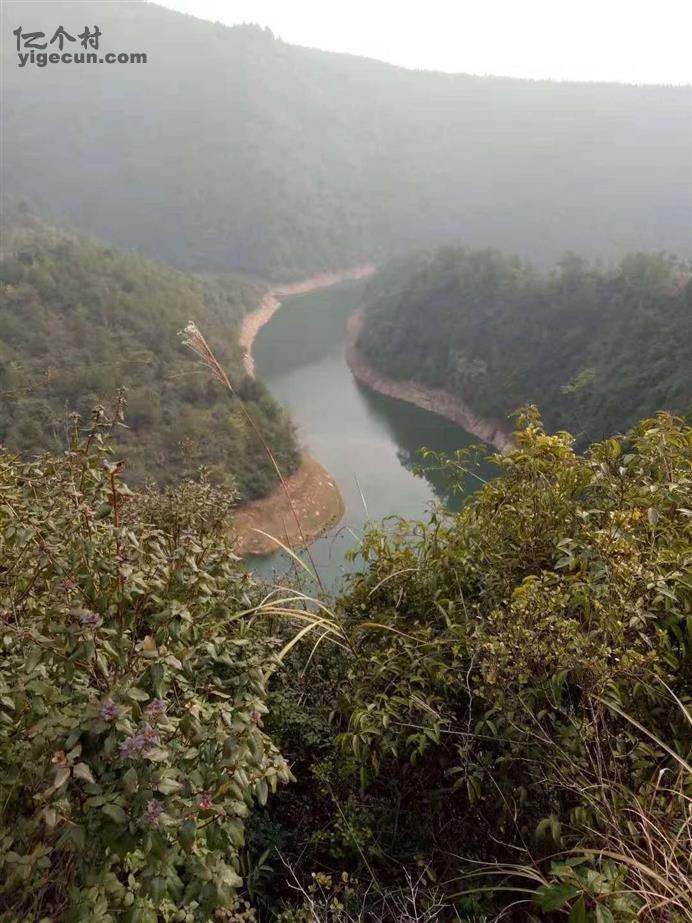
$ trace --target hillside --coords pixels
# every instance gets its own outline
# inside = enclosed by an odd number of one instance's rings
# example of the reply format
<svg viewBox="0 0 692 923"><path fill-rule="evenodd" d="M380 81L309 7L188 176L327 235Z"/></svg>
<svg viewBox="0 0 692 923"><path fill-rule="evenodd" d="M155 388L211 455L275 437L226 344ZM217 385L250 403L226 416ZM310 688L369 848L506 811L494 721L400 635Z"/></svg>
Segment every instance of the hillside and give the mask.
<svg viewBox="0 0 692 923"><path fill-rule="evenodd" d="M236 337L240 318L257 304L260 293L247 283L227 276L222 285L202 280L45 223L20 206L3 201L0 271L0 441L10 449L26 453L66 447L72 411L81 414L81 426L88 427L93 407L101 403L109 414L118 387L127 387L126 428L118 427L117 447L128 455L127 479L134 483L149 479L170 484L206 465L215 481L235 481L243 497L263 496L276 485L273 469L241 413L241 398L259 425L286 474L295 468L299 456L292 425L261 384L246 377ZM178 333L191 318L199 325L230 374L238 395L231 399L181 344Z"/></svg>
<svg viewBox="0 0 692 923"><path fill-rule="evenodd" d="M98 6L102 51L146 52L147 64L18 66L14 28L45 30L47 41L60 22L72 36L84 28L82 5L67 0L27 3L4 3L3 181L7 189L25 197L58 220L192 270L270 272L283 279L445 242L506 248L544 263L568 249L607 259L637 249L664 249L692 256L689 221L692 204L692 90L688 88L558 83L411 71L360 58L288 45L257 27L228 28L145 3L108 2Z"/></svg>
<svg viewBox="0 0 692 923"><path fill-rule="evenodd" d="M689 265L666 255L629 254L616 269L604 269L573 255L565 256L551 272L542 272L519 259L492 250L480 251L447 248L391 262L378 273L366 293L367 308L358 346L370 364L388 375L450 392L478 413L501 419L525 403L539 404L550 429L570 429L582 443L623 431L644 416L665 408L683 413L692 407L692 284Z"/></svg>

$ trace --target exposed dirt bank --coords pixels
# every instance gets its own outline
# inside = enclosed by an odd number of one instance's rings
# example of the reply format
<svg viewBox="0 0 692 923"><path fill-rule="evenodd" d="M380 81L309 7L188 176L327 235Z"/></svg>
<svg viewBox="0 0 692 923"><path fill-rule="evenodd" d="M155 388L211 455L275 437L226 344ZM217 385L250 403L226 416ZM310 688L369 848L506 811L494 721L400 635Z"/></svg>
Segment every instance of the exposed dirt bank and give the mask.
<svg viewBox="0 0 692 923"><path fill-rule="evenodd" d="M343 500L334 480L316 460L304 454L297 470L285 480L291 502L300 522L302 537L282 486L278 486L269 496L244 503L236 510L233 527L237 537L234 550L241 557L269 554L280 549L277 543L256 531L258 529L278 539L293 550L302 546L304 538L307 545L341 521L345 510Z"/></svg>
<svg viewBox="0 0 692 923"><path fill-rule="evenodd" d="M335 481L321 465L304 452L299 467L286 481L288 492L300 522L299 529L281 484L268 497L244 503L237 508L234 519L234 530L237 536L235 551L242 557L268 554L278 550L279 545L255 530L260 530L278 539L290 548L299 548L305 539L307 545L339 523L345 512L344 503ZM334 272L318 274L294 283L278 284L267 291L257 308L242 319L239 335L239 342L243 350L243 364L248 375L255 378L255 365L252 353L252 346L259 331L271 318L286 297L309 293L347 281L370 277L376 269L369 263Z"/></svg>
<svg viewBox="0 0 692 923"><path fill-rule="evenodd" d="M480 416L455 396L443 389L427 387L413 381L394 379L374 368L369 364L357 346L358 338L364 322L364 311L361 307L351 315L347 323L345 343L346 360L352 373L357 380L378 392L410 403L439 415L455 423L504 454L513 447L510 430L498 421Z"/></svg>
<svg viewBox="0 0 692 923"><path fill-rule="evenodd" d="M342 282L366 278L374 274L376 268L371 264L364 264L333 272L318 274L297 282L275 285L263 297L258 307L242 319L239 334L239 342L244 354L243 359L244 366L248 375L255 378L255 365L252 353L252 346L259 331L271 318L279 308L286 297L308 293L333 286Z"/></svg>

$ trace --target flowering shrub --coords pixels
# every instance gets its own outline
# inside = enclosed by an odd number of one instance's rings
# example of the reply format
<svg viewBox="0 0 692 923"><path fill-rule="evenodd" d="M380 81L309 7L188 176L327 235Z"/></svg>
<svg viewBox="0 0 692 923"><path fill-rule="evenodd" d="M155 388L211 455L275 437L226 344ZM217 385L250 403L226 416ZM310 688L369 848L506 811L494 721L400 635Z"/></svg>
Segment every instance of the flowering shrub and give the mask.
<svg viewBox="0 0 692 923"><path fill-rule="evenodd" d="M177 489L178 518L171 529L171 497L162 497L159 517L154 493L139 505L120 478L123 465L113 462L97 424L84 444L75 443L66 456L24 463L6 454L0 455L0 741L0 919L87 921L91 923L213 919L233 904L240 881L237 858L244 836L244 820L254 799L262 805L278 783L291 777L286 763L262 729L266 683L275 659L270 640L257 637L245 612L252 606L253 587L218 526L219 491L202 483Z"/></svg>

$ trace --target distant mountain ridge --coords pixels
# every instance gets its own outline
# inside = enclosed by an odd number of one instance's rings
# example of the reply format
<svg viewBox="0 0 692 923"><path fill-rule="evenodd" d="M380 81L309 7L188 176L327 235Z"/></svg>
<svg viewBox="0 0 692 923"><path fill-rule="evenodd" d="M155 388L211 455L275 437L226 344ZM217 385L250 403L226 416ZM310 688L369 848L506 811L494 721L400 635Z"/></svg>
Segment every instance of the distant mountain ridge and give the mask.
<svg viewBox="0 0 692 923"><path fill-rule="evenodd" d="M10 0L4 4L3 181L6 189L37 204L42 211L119 244L196 271L240 270L290 279L441 242L499 246L547 264L566 249L609 260L632 250L668 250L692 256L692 88L558 83L411 71L371 60L287 45L259 27L228 28L145 3L112 2L98 6L102 50L147 53L147 64L16 66L15 27L52 32L60 24L73 33L84 28L84 6L69 0L25 4Z"/></svg>

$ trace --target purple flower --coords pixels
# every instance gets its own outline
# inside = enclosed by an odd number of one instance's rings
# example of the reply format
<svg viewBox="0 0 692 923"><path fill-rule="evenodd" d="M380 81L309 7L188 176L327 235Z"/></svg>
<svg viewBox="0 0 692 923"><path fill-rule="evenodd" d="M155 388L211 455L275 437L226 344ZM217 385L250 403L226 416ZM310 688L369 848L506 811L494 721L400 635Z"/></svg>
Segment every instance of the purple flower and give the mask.
<svg viewBox="0 0 692 923"><path fill-rule="evenodd" d="M152 749L160 745L160 738L155 728L154 728L146 722L139 733L128 737L120 744L120 753L125 758L134 758L140 755L144 755Z"/></svg>
<svg viewBox="0 0 692 923"><path fill-rule="evenodd" d="M164 700L156 698L147 706L147 713L154 718L165 715L167 708L166 702Z"/></svg>
<svg viewBox="0 0 692 923"><path fill-rule="evenodd" d="M102 704L100 711L100 714L103 719L107 721L115 721L118 717L120 713L119 706L109 699Z"/></svg>
<svg viewBox="0 0 692 923"><path fill-rule="evenodd" d="M128 736L120 745L120 753L125 758L134 758L139 755L140 755L144 747L145 741L141 734Z"/></svg>
<svg viewBox="0 0 692 923"><path fill-rule="evenodd" d="M97 614L90 612L80 614L79 621L83 628L96 628L101 622L101 618Z"/></svg>
<svg viewBox="0 0 692 923"><path fill-rule="evenodd" d="M57 592L63 594L67 594L73 591L77 588L77 582L70 578L67 578L57 584L56 589Z"/></svg>
<svg viewBox="0 0 692 923"><path fill-rule="evenodd" d="M142 727L141 736L144 741L145 749L149 749L155 746L158 746L160 742L160 738L156 729L146 722Z"/></svg>
<svg viewBox="0 0 692 923"><path fill-rule="evenodd" d="M147 823L153 826L157 824L164 810L164 807L162 803L156 799L150 799L147 803L147 809L145 818Z"/></svg>

